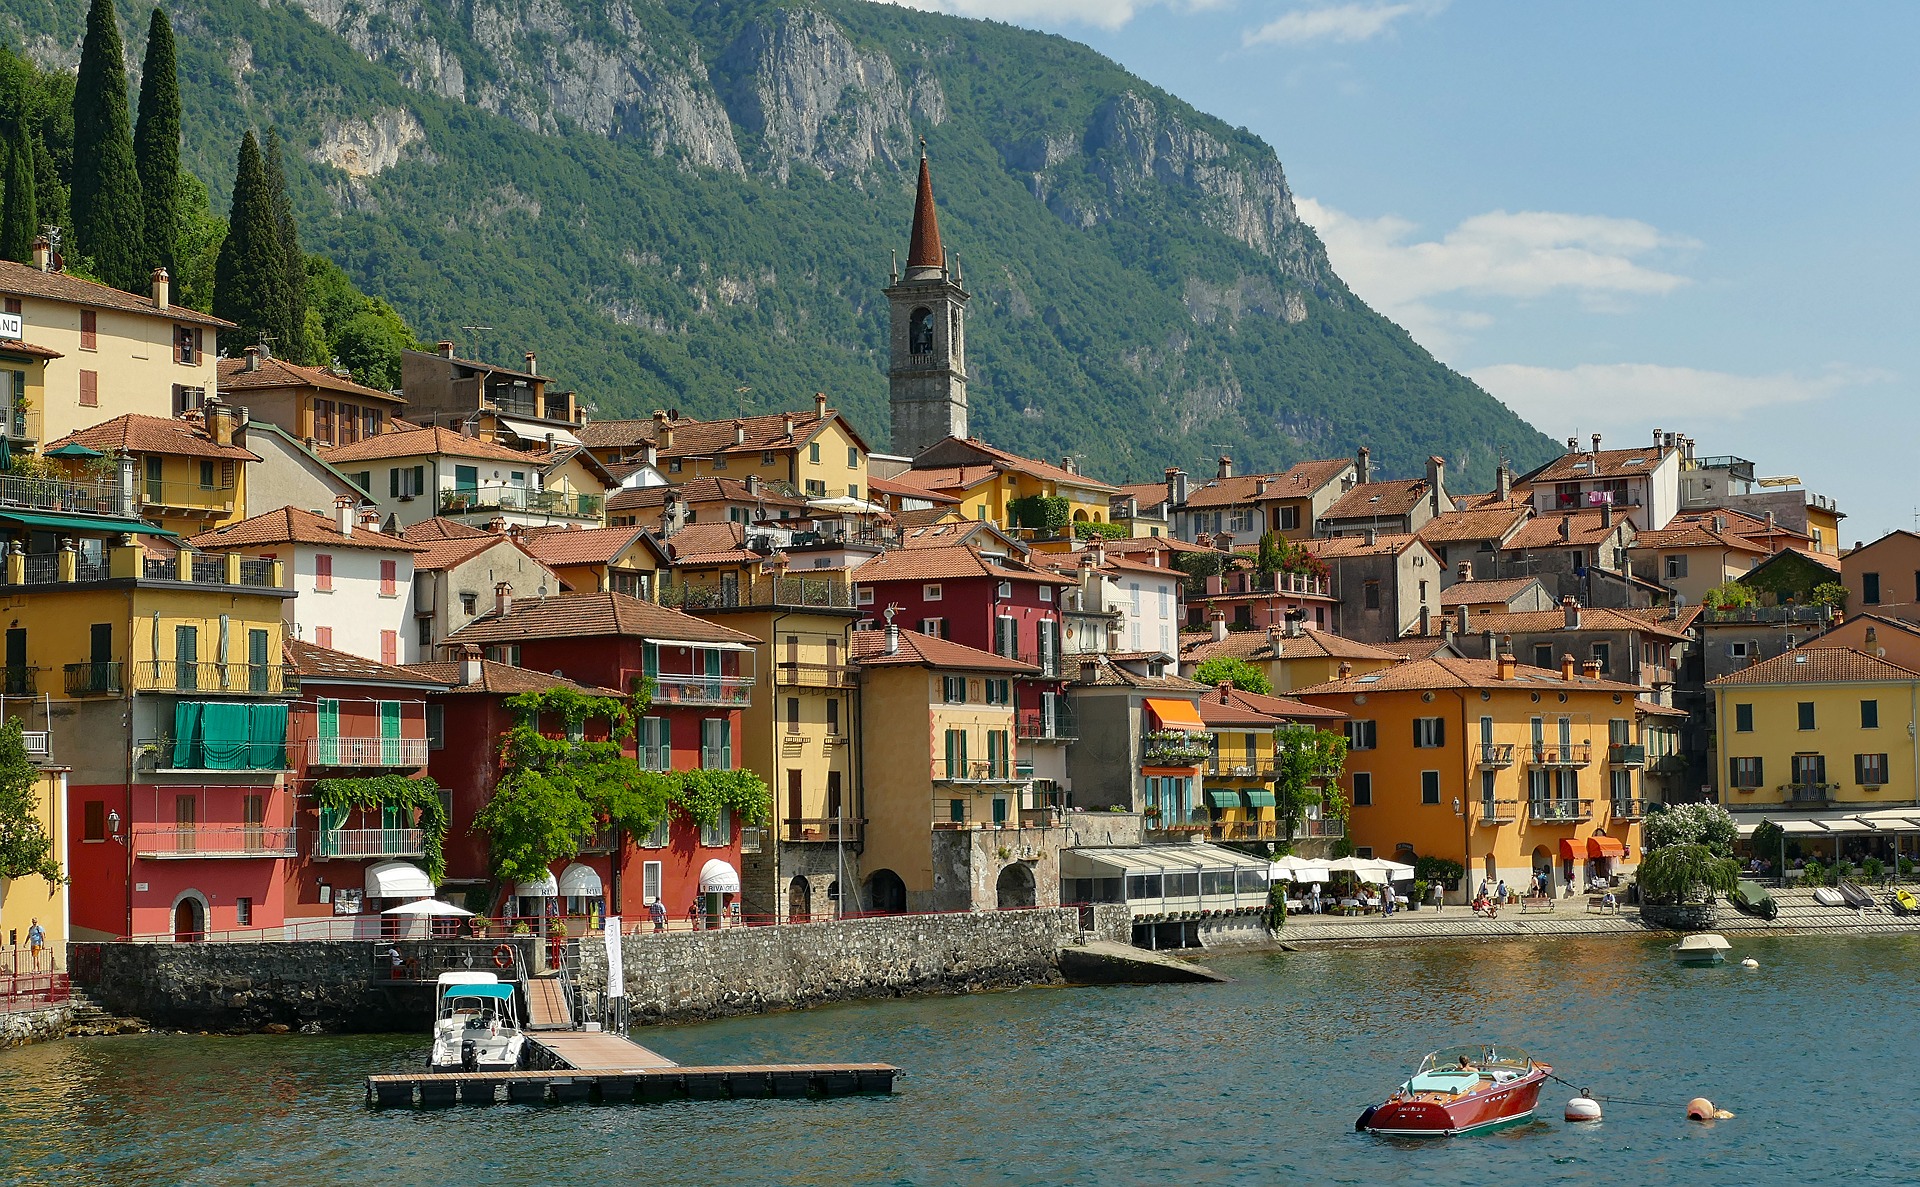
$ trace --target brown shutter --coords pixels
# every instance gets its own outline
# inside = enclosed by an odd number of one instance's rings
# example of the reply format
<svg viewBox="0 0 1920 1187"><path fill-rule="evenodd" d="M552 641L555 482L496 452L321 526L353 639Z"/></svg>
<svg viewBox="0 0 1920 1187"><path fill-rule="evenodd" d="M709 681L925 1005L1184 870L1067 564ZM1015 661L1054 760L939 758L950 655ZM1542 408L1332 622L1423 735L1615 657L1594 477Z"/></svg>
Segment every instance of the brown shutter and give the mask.
<svg viewBox="0 0 1920 1187"><path fill-rule="evenodd" d="M83 407L98 407L98 372L90 370L80 370L79 375L79 404Z"/></svg>

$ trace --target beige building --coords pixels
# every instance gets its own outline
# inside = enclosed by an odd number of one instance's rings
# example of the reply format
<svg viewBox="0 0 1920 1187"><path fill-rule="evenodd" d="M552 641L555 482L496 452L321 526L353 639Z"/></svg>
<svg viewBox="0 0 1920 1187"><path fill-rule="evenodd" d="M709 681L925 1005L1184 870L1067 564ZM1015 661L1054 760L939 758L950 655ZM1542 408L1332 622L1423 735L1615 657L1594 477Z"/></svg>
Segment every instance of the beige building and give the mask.
<svg viewBox="0 0 1920 1187"><path fill-rule="evenodd" d="M400 397L355 382L342 370L296 365L263 353L258 347L247 347L242 358L219 360L220 384L228 402L247 409L251 420L272 422L297 439L322 447L347 445L384 432L406 403Z"/></svg>
<svg viewBox="0 0 1920 1187"><path fill-rule="evenodd" d="M414 557L412 616L418 654L429 655L451 634L495 607L500 585L512 596L539 597L560 592L560 579L509 535L480 530L449 519L433 518L405 529L401 538L426 548Z"/></svg>
<svg viewBox="0 0 1920 1187"><path fill-rule="evenodd" d="M812 412L787 412L708 421L675 418L657 410L650 420L617 420L592 422L579 429L580 437L599 460L610 464L644 458L657 464L669 483L678 485L702 477L723 477L744 482L751 476L761 483L779 484L808 499L845 498L868 500L868 444L837 410L829 407L825 395L816 395Z"/></svg>

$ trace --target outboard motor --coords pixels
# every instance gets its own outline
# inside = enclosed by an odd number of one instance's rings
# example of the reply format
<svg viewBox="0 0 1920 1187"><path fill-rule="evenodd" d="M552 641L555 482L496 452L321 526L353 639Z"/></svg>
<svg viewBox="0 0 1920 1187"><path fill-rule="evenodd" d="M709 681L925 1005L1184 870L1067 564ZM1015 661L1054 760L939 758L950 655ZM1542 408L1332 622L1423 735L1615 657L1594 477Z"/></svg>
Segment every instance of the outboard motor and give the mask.
<svg viewBox="0 0 1920 1187"><path fill-rule="evenodd" d="M464 1039L461 1045L461 1066L464 1071L471 1072L478 1070L478 1048L477 1041L473 1039Z"/></svg>
<svg viewBox="0 0 1920 1187"><path fill-rule="evenodd" d="M1360 1116L1354 1125L1357 1132L1364 1132L1369 1122L1376 1111L1378 1106L1368 1106Z"/></svg>

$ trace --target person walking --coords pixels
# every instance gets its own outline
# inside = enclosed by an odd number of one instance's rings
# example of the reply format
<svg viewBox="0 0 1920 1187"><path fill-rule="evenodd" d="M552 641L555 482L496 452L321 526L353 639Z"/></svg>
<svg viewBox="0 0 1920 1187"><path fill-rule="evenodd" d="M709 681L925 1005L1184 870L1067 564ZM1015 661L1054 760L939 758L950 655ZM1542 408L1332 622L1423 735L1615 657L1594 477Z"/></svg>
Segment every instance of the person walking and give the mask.
<svg viewBox="0 0 1920 1187"><path fill-rule="evenodd" d="M657 934L666 932L667 926L667 912L662 899L656 896L648 900L648 911L653 927L653 931Z"/></svg>
<svg viewBox="0 0 1920 1187"><path fill-rule="evenodd" d="M41 954L45 946L45 931L36 916L31 921L27 934L28 944L30 951L32 970L36 972L40 971Z"/></svg>

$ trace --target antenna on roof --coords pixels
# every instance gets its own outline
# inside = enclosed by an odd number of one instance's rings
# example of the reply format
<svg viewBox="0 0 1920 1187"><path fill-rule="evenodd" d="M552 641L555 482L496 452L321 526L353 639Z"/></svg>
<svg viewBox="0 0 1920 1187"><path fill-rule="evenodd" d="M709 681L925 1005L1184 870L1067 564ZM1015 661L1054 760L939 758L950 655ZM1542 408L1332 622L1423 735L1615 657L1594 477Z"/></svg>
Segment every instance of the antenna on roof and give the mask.
<svg viewBox="0 0 1920 1187"><path fill-rule="evenodd" d="M493 331L494 328L489 325L462 325L461 329L473 337L474 343L474 359L484 362L484 348L480 335Z"/></svg>

